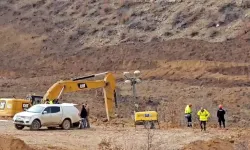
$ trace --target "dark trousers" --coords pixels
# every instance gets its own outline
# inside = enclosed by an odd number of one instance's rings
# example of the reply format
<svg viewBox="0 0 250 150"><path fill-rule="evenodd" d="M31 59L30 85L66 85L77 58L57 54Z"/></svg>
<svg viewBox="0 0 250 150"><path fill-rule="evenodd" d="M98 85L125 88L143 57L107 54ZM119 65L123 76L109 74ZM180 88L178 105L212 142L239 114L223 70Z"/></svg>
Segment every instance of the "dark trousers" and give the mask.
<svg viewBox="0 0 250 150"><path fill-rule="evenodd" d="M200 125L201 129L202 130L206 131L206 122L208 121L200 121Z"/></svg>
<svg viewBox="0 0 250 150"><path fill-rule="evenodd" d="M192 118L191 114L186 114L185 116L187 120L187 125L188 127L192 127Z"/></svg>
<svg viewBox="0 0 250 150"><path fill-rule="evenodd" d="M220 128L221 128L222 123L224 128L225 128L225 119L223 118L219 118L218 120Z"/></svg>
<svg viewBox="0 0 250 150"><path fill-rule="evenodd" d="M88 127L85 125L87 125L86 122L86 118L81 118L81 120L79 126L80 129Z"/></svg>

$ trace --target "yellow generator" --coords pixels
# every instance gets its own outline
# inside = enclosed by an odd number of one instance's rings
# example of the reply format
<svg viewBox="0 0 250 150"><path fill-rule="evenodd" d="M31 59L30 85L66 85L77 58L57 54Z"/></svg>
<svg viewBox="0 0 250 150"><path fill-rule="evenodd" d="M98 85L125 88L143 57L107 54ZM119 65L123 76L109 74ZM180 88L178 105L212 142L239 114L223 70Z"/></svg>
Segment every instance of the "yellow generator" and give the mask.
<svg viewBox="0 0 250 150"><path fill-rule="evenodd" d="M15 115L17 113L24 111L30 107L31 106L31 102L32 101L23 99L7 98L0 98L0 116L4 116L11 117Z"/></svg>
<svg viewBox="0 0 250 150"><path fill-rule="evenodd" d="M145 128L152 128L150 129L154 128L154 124L156 121L159 127L158 114L156 111L145 111L143 112L135 112L134 120L135 126L136 128L136 125L139 125L143 124Z"/></svg>

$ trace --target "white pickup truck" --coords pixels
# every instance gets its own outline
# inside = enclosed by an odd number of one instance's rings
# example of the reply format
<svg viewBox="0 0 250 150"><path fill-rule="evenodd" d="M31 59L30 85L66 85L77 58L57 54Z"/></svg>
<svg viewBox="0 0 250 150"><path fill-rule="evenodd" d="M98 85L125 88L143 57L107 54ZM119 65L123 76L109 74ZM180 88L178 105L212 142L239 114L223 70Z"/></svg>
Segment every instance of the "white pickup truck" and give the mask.
<svg viewBox="0 0 250 150"><path fill-rule="evenodd" d="M16 129L21 130L25 127L25 126L30 127L31 130L37 130L44 126L51 128L58 126L59 126L66 130L70 129L74 123L78 123L81 119L79 115L79 111L75 106L76 104L65 103L63 104L38 104L31 107L27 110L23 112L17 113L13 118L13 122L15 126Z"/></svg>

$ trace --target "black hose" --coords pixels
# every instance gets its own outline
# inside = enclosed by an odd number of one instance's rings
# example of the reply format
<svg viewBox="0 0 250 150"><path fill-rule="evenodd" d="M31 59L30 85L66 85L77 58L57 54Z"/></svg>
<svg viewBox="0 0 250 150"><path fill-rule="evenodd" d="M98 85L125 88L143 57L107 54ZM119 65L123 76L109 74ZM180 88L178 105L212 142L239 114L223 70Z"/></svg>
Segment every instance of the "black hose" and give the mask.
<svg viewBox="0 0 250 150"><path fill-rule="evenodd" d="M75 81L82 80L95 77L95 75L88 75L90 76L86 76L72 79L72 81Z"/></svg>

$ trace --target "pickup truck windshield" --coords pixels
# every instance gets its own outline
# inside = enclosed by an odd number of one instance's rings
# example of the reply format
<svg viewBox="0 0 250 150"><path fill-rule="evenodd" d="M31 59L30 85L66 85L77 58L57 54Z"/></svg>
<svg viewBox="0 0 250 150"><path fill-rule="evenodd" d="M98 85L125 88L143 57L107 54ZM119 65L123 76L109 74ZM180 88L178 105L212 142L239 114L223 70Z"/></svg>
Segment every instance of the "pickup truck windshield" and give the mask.
<svg viewBox="0 0 250 150"><path fill-rule="evenodd" d="M26 111L28 112L37 113L41 113L44 109L44 107L36 105L31 107Z"/></svg>

